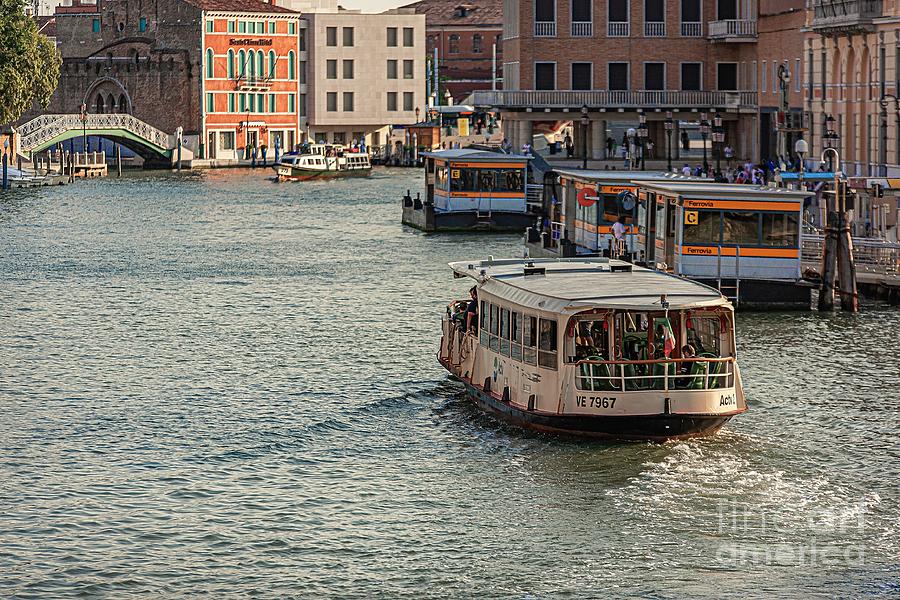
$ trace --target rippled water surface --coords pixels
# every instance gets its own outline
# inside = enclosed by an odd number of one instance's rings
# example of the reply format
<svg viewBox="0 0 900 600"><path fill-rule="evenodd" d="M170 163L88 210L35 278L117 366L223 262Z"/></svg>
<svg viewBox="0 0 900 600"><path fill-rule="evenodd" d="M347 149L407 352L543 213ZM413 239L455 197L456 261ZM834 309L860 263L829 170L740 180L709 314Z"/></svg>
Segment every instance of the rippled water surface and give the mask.
<svg viewBox="0 0 900 600"><path fill-rule="evenodd" d="M861 315L741 314L738 323L740 358L751 409L711 439L663 444L567 442L502 426L472 408L434 360L442 305L466 289L446 268L448 260L521 253L519 236L425 235L399 226L399 195L420 185L418 171L379 171L367 180L276 185L254 171L189 175L151 174L0 196L0 597L87 597L234 596L289 597L551 597L640 595L653 598L708 597L900 596L900 357L900 311L869 306Z"/></svg>

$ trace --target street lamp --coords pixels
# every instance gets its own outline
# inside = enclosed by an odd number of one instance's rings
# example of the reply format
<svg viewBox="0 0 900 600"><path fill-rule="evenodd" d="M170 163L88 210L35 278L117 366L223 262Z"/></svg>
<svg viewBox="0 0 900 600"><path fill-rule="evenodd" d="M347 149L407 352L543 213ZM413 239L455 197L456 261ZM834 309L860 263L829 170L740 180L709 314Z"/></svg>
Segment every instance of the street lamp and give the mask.
<svg viewBox="0 0 900 600"><path fill-rule="evenodd" d="M637 131L637 136L639 141L641 170L645 170L645 151L648 134L648 129L645 113L639 113L639 123Z"/></svg>
<svg viewBox="0 0 900 600"><path fill-rule="evenodd" d="M665 128L667 139L667 169L670 173L672 169L671 155L672 151L671 146L671 142L674 126L673 113L667 110L665 122Z"/></svg>
<svg viewBox="0 0 900 600"><path fill-rule="evenodd" d="M895 106L895 136L900 136L900 100L895 94L885 94L880 98L881 114L881 128L880 163L882 171L880 175L887 176L887 110L888 100L893 99ZM900 139L898 139L897 146L897 155L899 161L900 159Z"/></svg>
<svg viewBox="0 0 900 600"><path fill-rule="evenodd" d="M713 138L714 148L716 155L716 176L721 175L721 164L722 144L724 141L724 131L722 125L722 116L716 111L713 121L714 124L713 129Z"/></svg>
<svg viewBox="0 0 900 600"><path fill-rule="evenodd" d="M708 175L709 165L707 159L706 143L710 132L710 126L707 117L708 117L707 112L701 112L700 125L700 131L702 140L703 154L703 169Z"/></svg>
<svg viewBox="0 0 900 600"><path fill-rule="evenodd" d="M804 159L809 150L808 144L803 138L796 140L795 147L795 153L799 156L800 162L800 167L798 173L799 187L802 191L803 187Z"/></svg>
<svg viewBox="0 0 900 600"><path fill-rule="evenodd" d="M825 150L830 149L836 149L839 141L839 136L834 128L835 120L831 113L825 116L825 129L822 135L823 141L823 146ZM835 165L830 164L830 168L833 172L835 169ZM823 157L822 161L824 162L825 153L823 151ZM838 164L836 168L840 168ZM835 154L837 156L836 151Z"/></svg>
<svg viewBox="0 0 900 600"><path fill-rule="evenodd" d="M588 126L590 122L588 115L588 108L585 103L581 108L582 144L582 148L583 162L582 169L587 171L587 144Z"/></svg>

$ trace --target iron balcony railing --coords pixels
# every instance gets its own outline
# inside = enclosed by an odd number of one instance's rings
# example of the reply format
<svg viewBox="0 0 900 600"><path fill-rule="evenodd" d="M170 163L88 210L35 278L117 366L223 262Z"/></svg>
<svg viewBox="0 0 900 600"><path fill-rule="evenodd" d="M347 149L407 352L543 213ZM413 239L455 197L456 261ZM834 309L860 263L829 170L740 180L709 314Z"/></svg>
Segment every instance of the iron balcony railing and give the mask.
<svg viewBox="0 0 900 600"><path fill-rule="evenodd" d="M589 21L584 22L578 21L573 21L571 25L571 35L574 37L591 37L593 34L593 24Z"/></svg>
<svg viewBox="0 0 900 600"><path fill-rule="evenodd" d="M671 90L653 91L620 91L606 90L584 91L555 91L533 90L503 91L477 90L470 95L466 103L483 107L579 109L584 104L596 108L736 108L752 108L758 106L757 93L748 91L675 91Z"/></svg>
<svg viewBox="0 0 900 600"><path fill-rule="evenodd" d="M666 26L665 22L645 22L644 27L644 37L666 37Z"/></svg>
<svg viewBox="0 0 900 600"><path fill-rule="evenodd" d="M535 37L556 37L556 21L535 21L534 26L534 33Z"/></svg>
<svg viewBox="0 0 900 600"><path fill-rule="evenodd" d="M828 29L832 28L841 29L850 29L871 25L872 19L883 16L883 0L813 0L813 18L812 25L813 29Z"/></svg>
<svg viewBox="0 0 900 600"><path fill-rule="evenodd" d="M703 33L703 28L701 22L681 22L681 37L702 37Z"/></svg>
<svg viewBox="0 0 900 600"><path fill-rule="evenodd" d="M608 24L607 37L630 37L630 22L614 22L610 21Z"/></svg>
<svg viewBox="0 0 900 600"><path fill-rule="evenodd" d="M741 39L755 39L757 36L757 21L754 19L746 20L730 20L710 21L708 29L710 39L726 39L730 38Z"/></svg>

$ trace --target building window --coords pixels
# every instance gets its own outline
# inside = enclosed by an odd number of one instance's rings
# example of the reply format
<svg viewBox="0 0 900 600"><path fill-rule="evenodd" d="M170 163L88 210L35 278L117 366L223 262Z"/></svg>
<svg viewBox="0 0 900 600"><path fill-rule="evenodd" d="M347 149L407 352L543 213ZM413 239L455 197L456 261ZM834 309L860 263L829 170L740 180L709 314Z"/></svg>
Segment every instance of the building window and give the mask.
<svg viewBox="0 0 900 600"><path fill-rule="evenodd" d="M738 89L737 76L737 63L719 63L717 66L717 89L720 91L735 91Z"/></svg>
<svg viewBox="0 0 900 600"><path fill-rule="evenodd" d="M99 33L100 31L100 19L96 18L92 20L92 32L95 33Z"/></svg>
<svg viewBox="0 0 900 600"><path fill-rule="evenodd" d="M802 88L802 73L801 60L799 59L795 59L795 69L793 74L795 85L795 92L800 92ZM882 87L885 83L884 74L882 71L881 77L882 77L881 81ZM882 55L884 52L884 48L882 48ZM882 65L884 62L882 59Z"/></svg>
<svg viewBox="0 0 900 600"><path fill-rule="evenodd" d="M306 84L307 80L306 76L307 70L306 68L307 62L302 60L299 64L299 69L297 73L297 79L300 84Z"/></svg>
<svg viewBox="0 0 900 600"><path fill-rule="evenodd" d="M268 58L269 62L269 73L268 77L271 79L276 79L276 67L277 61L276 56L274 50L270 50Z"/></svg>
<svg viewBox="0 0 900 600"><path fill-rule="evenodd" d="M766 92L767 86L767 71L768 65L767 61L762 61L760 87L760 92Z"/></svg>
<svg viewBox="0 0 900 600"><path fill-rule="evenodd" d="M342 68L343 72L342 75L344 79L354 79L354 60L343 60Z"/></svg>
<svg viewBox="0 0 900 600"><path fill-rule="evenodd" d="M302 52L306 51L306 29L301 29L298 38L298 50Z"/></svg>
<svg viewBox="0 0 900 600"><path fill-rule="evenodd" d="M645 0L644 5L644 11L645 22L650 23L665 23L665 0Z"/></svg>
<svg viewBox="0 0 900 600"><path fill-rule="evenodd" d="M535 64L535 90L556 90L556 64L552 62L539 62Z"/></svg>
<svg viewBox="0 0 900 600"><path fill-rule="evenodd" d="M700 91L702 88L702 63L681 63L681 89L685 91Z"/></svg>
<svg viewBox="0 0 900 600"><path fill-rule="evenodd" d="M269 108L269 112L272 113L276 112L276 98L275 94L269 94L268 99Z"/></svg>
<svg viewBox="0 0 900 600"><path fill-rule="evenodd" d="M449 35L449 46L448 53L455 54L459 53L459 46L460 36L456 34Z"/></svg>
<svg viewBox="0 0 900 600"><path fill-rule="evenodd" d="M299 116L306 116L306 94L301 94L300 97ZM289 97L289 112L294 112L293 103L294 99L292 93Z"/></svg>
<svg viewBox="0 0 900 600"><path fill-rule="evenodd" d="M144 33L147 29L147 19L144 17L140 17L139 20L139 31ZM210 20L208 23L208 27L211 32L212 30L212 23Z"/></svg>
<svg viewBox="0 0 900 600"><path fill-rule="evenodd" d="M265 75L264 54L262 50L258 50L257 53L257 75L260 79L265 78Z"/></svg>
<svg viewBox="0 0 900 600"><path fill-rule="evenodd" d="M268 28L269 34L276 34L276 23L273 21L269 21L268 24Z"/></svg>
<svg viewBox="0 0 900 600"><path fill-rule="evenodd" d="M534 7L534 18L535 22L556 22L556 4L555 0L535 0Z"/></svg>
<svg viewBox="0 0 900 600"><path fill-rule="evenodd" d="M239 112L243 112L247 109L246 102L246 95L244 94L240 94L238 95L239 105Z"/></svg>
<svg viewBox="0 0 900 600"><path fill-rule="evenodd" d="M342 34L342 45L346 47L350 47L354 46L354 28L350 27L343 27Z"/></svg>
<svg viewBox="0 0 900 600"><path fill-rule="evenodd" d="M246 75L246 54L243 49L238 52L237 56L238 64L238 69L239 77L242 78Z"/></svg>
<svg viewBox="0 0 900 600"><path fill-rule="evenodd" d="M403 111L410 111L414 110L414 92L403 92Z"/></svg>
<svg viewBox="0 0 900 600"><path fill-rule="evenodd" d="M214 24L212 20L207 20L206 23L206 32L210 33L214 31ZM146 19L142 17L141 18L142 23L143 21L144 27L146 24ZM145 29L141 29L142 32Z"/></svg>
<svg viewBox="0 0 900 600"><path fill-rule="evenodd" d="M288 22L288 32L291 36L296 34L296 23L292 22Z"/></svg>
<svg viewBox="0 0 900 600"><path fill-rule="evenodd" d="M337 79L337 59L328 59L326 62L326 79Z"/></svg>
<svg viewBox="0 0 900 600"><path fill-rule="evenodd" d="M717 20L738 20L737 0L717 0Z"/></svg>
<svg viewBox="0 0 900 600"><path fill-rule="evenodd" d="M665 80L665 63L657 63L644 63L644 89L647 90L657 91L666 89Z"/></svg>
<svg viewBox="0 0 900 600"><path fill-rule="evenodd" d="M256 33L256 27L255 22L251 21L247 23L247 32L250 33Z"/></svg>
<svg viewBox="0 0 900 600"><path fill-rule="evenodd" d="M295 103L296 99L294 94L289 94L288 97L288 112L291 113L295 112Z"/></svg>
<svg viewBox="0 0 900 600"><path fill-rule="evenodd" d="M292 81L295 77L295 53L291 50L288 54L288 79Z"/></svg>
<svg viewBox="0 0 900 600"><path fill-rule="evenodd" d="M472 38L472 53L482 53L483 49L483 39L482 35L478 34L474 34Z"/></svg>
<svg viewBox="0 0 900 600"><path fill-rule="evenodd" d="M414 47L414 28L410 27L403 27L403 47Z"/></svg>
<svg viewBox="0 0 900 600"><path fill-rule="evenodd" d="M572 21L575 22L588 23L592 21L592 13L591 0L572 0L571 8L572 16Z"/></svg>
<svg viewBox="0 0 900 600"><path fill-rule="evenodd" d="M326 111L333 112L337 111L337 92L327 92L327 96L326 101L327 99Z"/></svg>
<svg viewBox="0 0 900 600"><path fill-rule="evenodd" d="M326 45L330 47L337 47L337 27L326 27Z"/></svg>
<svg viewBox="0 0 900 600"><path fill-rule="evenodd" d="M577 62L571 64L571 90L589 90L593 89L592 82L592 63L586 62Z"/></svg>
<svg viewBox="0 0 900 600"><path fill-rule="evenodd" d="M235 55L233 50L229 48L227 56L227 77L233 80L235 71L234 67Z"/></svg>
<svg viewBox="0 0 900 600"><path fill-rule="evenodd" d="M221 132L219 137L220 141L220 146L222 150L234 150L235 144L235 137L234 132Z"/></svg>
<svg viewBox="0 0 900 600"><path fill-rule="evenodd" d="M398 79L398 61L394 59L389 59L387 62L387 79Z"/></svg>
<svg viewBox="0 0 900 600"><path fill-rule="evenodd" d="M629 0L609 0L608 7L608 20L612 23L627 23L630 21L629 14Z"/></svg>
<svg viewBox="0 0 900 600"><path fill-rule="evenodd" d="M409 59L403 61L403 71L404 79L414 79L414 60Z"/></svg>
<svg viewBox="0 0 900 600"><path fill-rule="evenodd" d="M208 47L206 54L206 76L209 80L214 77L214 54L212 49Z"/></svg>
<svg viewBox="0 0 900 600"><path fill-rule="evenodd" d="M227 32L232 33L236 32L235 31L235 21L231 20L230 19L227 23Z"/></svg>
<svg viewBox="0 0 900 600"><path fill-rule="evenodd" d="M397 92L387 92L387 111L394 112L398 110L398 96Z"/></svg>
<svg viewBox="0 0 900 600"><path fill-rule="evenodd" d="M212 93L206 93L206 107L207 113L214 113L214 97Z"/></svg>
<svg viewBox="0 0 900 600"><path fill-rule="evenodd" d="M354 112L354 92L343 92L343 112Z"/></svg>
<svg viewBox="0 0 900 600"><path fill-rule="evenodd" d="M387 45L389 47L398 47L398 27L389 27L386 29Z"/></svg>
<svg viewBox="0 0 900 600"><path fill-rule="evenodd" d="M238 33L246 33L246 22L242 21L238 21Z"/></svg>
<svg viewBox="0 0 900 600"><path fill-rule="evenodd" d="M608 63L608 89L612 91L623 91L629 89L629 63L615 62L613 63Z"/></svg>
<svg viewBox="0 0 900 600"><path fill-rule="evenodd" d="M227 97L228 111L230 113L234 113L235 111L235 94L233 93L229 93Z"/></svg>

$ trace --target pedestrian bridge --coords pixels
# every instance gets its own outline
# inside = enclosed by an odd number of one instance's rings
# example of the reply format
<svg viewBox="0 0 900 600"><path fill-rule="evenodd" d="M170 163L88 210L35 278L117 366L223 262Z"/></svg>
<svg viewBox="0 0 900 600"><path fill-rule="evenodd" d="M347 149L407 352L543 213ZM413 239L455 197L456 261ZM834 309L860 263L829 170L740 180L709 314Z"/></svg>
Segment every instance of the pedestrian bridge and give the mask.
<svg viewBox="0 0 900 600"><path fill-rule="evenodd" d="M82 135L101 137L117 142L138 154L148 163L157 165L164 164L172 164L177 160L178 134L168 134L127 113L115 113L113 114L86 114L83 119L81 114L48 114L39 116L21 125L17 130L20 135L20 152L33 154L47 150L57 144ZM186 160L193 158L193 152L182 146L181 159Z"/></svg>

